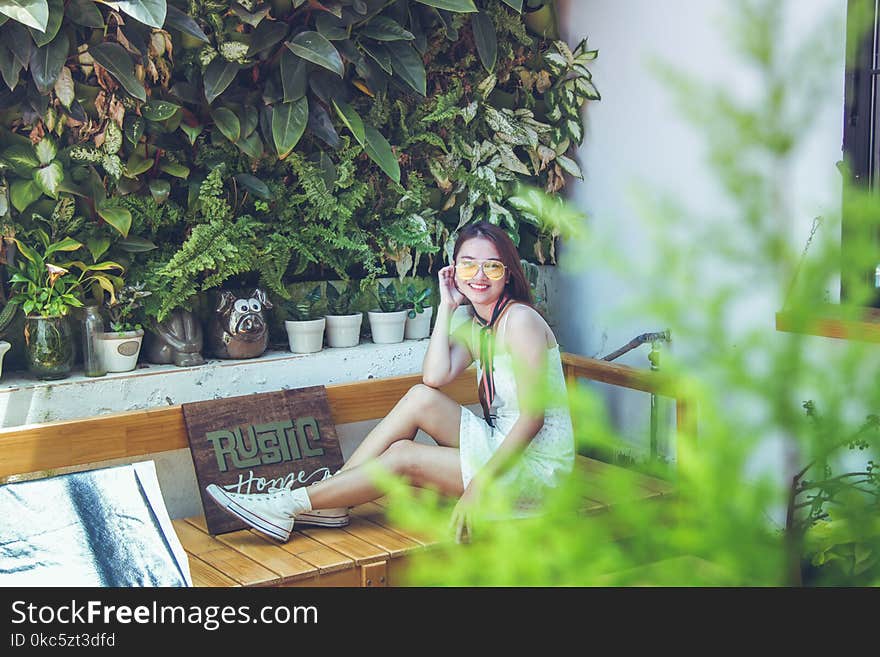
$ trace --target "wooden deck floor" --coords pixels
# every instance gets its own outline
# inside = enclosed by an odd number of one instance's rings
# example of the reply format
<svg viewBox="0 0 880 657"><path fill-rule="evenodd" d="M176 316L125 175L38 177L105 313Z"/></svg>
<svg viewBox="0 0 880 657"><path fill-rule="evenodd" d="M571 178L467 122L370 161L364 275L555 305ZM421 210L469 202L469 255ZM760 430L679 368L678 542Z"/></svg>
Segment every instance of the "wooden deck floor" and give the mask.
<svg viewBox="0 0 880 657"><path fill-rule="evenodd" d="M304 528L294 531L290 541L280 544L253 530L245 530L214 536L208 534L203 515L173 521L177 534L188 554L194 586L401 586L407 555L430 547L433 543L390 524L381 500L354 507L350 524L343 528ZM674 492L669 482L579 456L578 467L586 476L587 488L582 507L584 514L603 513L613 506L661 498ZM624 476L632 485L625 487L626 495L615 493L602 482L609 475Z"/></svg>

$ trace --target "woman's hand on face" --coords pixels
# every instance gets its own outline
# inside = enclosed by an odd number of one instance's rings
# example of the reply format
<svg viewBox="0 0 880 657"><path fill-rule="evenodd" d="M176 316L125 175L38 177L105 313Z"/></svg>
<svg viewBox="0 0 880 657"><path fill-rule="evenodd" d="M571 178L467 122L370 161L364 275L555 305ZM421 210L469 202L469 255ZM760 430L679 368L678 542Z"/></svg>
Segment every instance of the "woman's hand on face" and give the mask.
<svg viewBox="0 0 880 657"><path fill-rule="evenodd" d="M448 306L453 310L466 301L465 297L457 288L455 282L455 269L454 265L448 265L440 270L438 274L438 286L440 297L440 303Z"/></svg>

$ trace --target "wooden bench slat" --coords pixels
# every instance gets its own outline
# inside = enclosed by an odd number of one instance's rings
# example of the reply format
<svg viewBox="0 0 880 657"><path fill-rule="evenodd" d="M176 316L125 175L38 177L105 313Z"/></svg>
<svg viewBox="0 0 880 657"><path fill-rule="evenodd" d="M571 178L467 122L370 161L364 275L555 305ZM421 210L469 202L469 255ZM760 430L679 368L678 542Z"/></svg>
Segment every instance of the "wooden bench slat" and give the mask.
<svg viewBox="0 0 880 657"><path fill-rule="evenodd" d="M372 562L386 560L391 557L389 552L358 537L348 532L343 528L310 528L302 528L301 532L314 540L327 546L353 559L357 566Z"/></svg>
<svg viewBox="0 0 880 657"><path fill-rule="evenodd" d="M422 548L421 544L402 535L387 529L379 525L355 516L351 518L350 523L345 529L349 533L388 552L391 558L399 557Z"/></svg>
<svg viewBox="0 0 880 657"><path fill-rule="evenodd" d="M289 542L281 545L282 549L315 566L318 570L320 575L325 575L329 573L355 567L355 560L313 539L300 531L295 530L292 534Z"/></svg>
<svg viewBox="0 0 880 657"><path fill-rule="evenodd" d="M243 530L221 534L217 538L223 543L275 573L280 577L280 583L313 577L319 575L319 569L314 565L285 550L277 543L268 538L262 537L258 532L247 530Z"/></svg>
<svg viewBox="0 0 880 657"><path fill-rule="evenodd" d="M212 566L206 563L192 554L188 554L190 571L194 587L237 587L239 584Z"/></svg>
<svg viewBox="0 0 880 657"><path fill-rule="evenodd" d="M173 521L178 537L186 550L240 584L246 586L275 583L281 580L279 575L208 534L202 516Z"/></svg>

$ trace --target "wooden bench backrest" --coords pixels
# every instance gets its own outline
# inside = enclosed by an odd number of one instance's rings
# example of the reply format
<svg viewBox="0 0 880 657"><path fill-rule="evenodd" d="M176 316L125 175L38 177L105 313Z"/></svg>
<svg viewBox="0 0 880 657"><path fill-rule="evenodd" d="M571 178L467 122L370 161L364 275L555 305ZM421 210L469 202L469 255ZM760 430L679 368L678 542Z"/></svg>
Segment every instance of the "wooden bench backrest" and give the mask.
<svg viewBox="0 0 880 657"><path fill-rule="evenodd" d="M123 412L88 418L26 425L0 429L0 477L138 456L188 447L187 433L180 404L165 407ZM413 385L421 382L421 375L407 375L360 382L330 385L326 388L334 423L341 424L382 418ZM562 358L567 377L581 377L645 392L671 393L670 386L654 373L565 353ZM442 390L462 405L479 404L475 382L475 370L470 368ZM679 427L688 426L691 421L687 406L679 400L677 406L677 423Z"/></svg>

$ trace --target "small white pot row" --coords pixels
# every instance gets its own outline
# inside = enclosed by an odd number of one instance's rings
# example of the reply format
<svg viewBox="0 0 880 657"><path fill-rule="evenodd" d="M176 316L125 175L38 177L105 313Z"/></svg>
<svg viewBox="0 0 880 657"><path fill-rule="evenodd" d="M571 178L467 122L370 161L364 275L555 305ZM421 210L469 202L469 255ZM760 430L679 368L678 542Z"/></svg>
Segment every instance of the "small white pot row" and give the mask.
<svg viewBox="0 0 880 657"><path fill-rule="evenodd" d="M322 350L325 331L328 347L332 348L356 346L359 342L360 332L363 316L362 312L349 315L338 316L328 315L317 320L299 321L286 320L285 327L288 335L289 347L292 353L313 353ZM409 319L407 310L389 313L374 311L368 311L373 342L379 344L399 343L406 339L410 341L429 337L432 308L429 307L414 319Z"/></svg>

